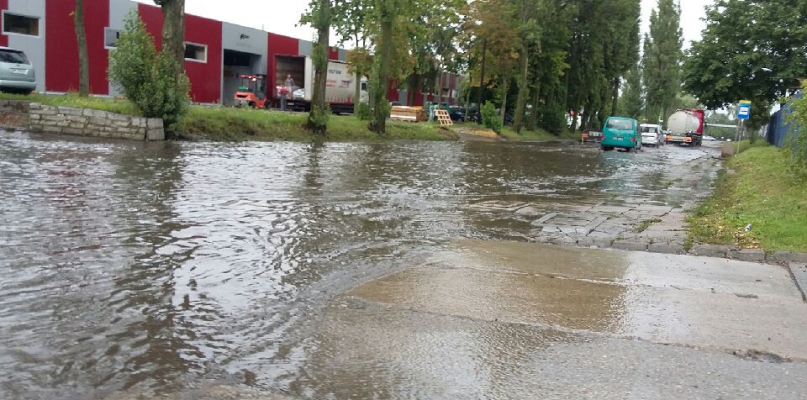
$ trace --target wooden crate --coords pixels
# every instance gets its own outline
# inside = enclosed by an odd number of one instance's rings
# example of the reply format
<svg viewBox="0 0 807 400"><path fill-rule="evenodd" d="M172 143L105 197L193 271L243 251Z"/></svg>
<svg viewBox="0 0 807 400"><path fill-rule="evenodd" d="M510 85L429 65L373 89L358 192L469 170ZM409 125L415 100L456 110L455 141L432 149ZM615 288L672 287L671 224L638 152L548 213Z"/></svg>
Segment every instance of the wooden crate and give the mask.
<svg viewBox="0 0 807 400"><path fill-rule="evenodd" d="M421 107L394 106L391 108L390 119L394 121L419 122L424 122L428 120L428 116L425 110Z"/></svg>

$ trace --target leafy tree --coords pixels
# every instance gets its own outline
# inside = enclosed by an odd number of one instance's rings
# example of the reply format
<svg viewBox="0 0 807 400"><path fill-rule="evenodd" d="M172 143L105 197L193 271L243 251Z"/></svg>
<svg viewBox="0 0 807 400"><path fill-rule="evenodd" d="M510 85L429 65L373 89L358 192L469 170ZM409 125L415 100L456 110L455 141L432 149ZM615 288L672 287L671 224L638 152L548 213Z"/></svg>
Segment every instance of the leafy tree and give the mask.
<svg viewBox="0 0 807 400"><path fill-rule="evenodd" d="M325 95L327 84L327 75L329 56L329 43L332 18L332 9L331 0L311 0L308 14L303 16L301 22L310 24L317 30L317 40L314 46L312 58L315 71L311 107L306 126L308 130L320 134L325 134L327 130L327 123L329 111L326 106Z"/></svg>
<svg viewBox="0 0 807 400"><path fill-rule="evenodd" d="M184 72L185 35L185 0L154 0L155 4L161 7L164 18L162 34L162 44L163 50L169 54L173 59L175 79L178 81L183 79Z"/></svg>
<svg viewBox="0 0 807 400"><path fill-rule="evenodd" d="M393 38L395 23L398 18L398 12L407 0L375 0L373 15L374 20L378 22L380 28L378 32L376 47L377 51L374 60L371 88L373 100L373 118L368 126L370 130L379 134L386 134L386 121L389 116L389 105L387 97L387 89L391 75L393 48Z"/></svg>
<svg viewBox="0 0 807 400"><path fill-rule="evenodd" d="M807 2L800 0L784 0L776 2L757 0L716 0L707 10L707 25L701 41L693 43L683 67L684 87L710 109L718 109L744 99L752 100L754 111L749 124L754 131L765 124L769 117L766 110L790 89L799 87L798 78L807 76Z"/></svg>
<svg viewBox="0 0 807 400"><path fill-rule="evenodd" d="M476 22L471 26L475 36L483 38L486 43L486 77L491 82L498 80L498 93L502 98L500 117L504 125L507 108L507 101L510 84L519 60L519 50L522 50L521 41L516 20L516 10L512 0L478 0L471 3L469 11L470 18Z"/></svg>
<svg viewBox="0 0 807 400"><path fill-rule="evenodd" d="M172 54L164 51L158 53L155 48L154 41L137 13L133 11L126 18L125 28L118 39L116 51L110 53L109 77L112 82L120 86L129 99L146 118L163 118L169 138L175 133L176 125L182 115L187 111L189 84L183 73L178 81L173 74L176 69L175 60Z"/></svg>
<svg viewBox="0 0 807 400"><path fill-rule="evenodd" d="M619 103L619 114L628 117L636 119L640 119L645 109L644 101L645 97L644 88L642 84L642 70L636 65L627 75L625 83L623 87L623 96ZM657 121L649 121L654 123Z"/></svg>
<svg viewBox="0 0 807 400"><path fill-rule="evenodd" d="M90 80L89 59L84 14L84 0L76 0L75 10L73 14L74 20L74 28L77 40L78 46L79 72L79 96L88 98L90 89Z"/></svg>
<svg viewBox="0 0 807 400"><path fill-rule="evenodd" d="M372 55L368 48L368 39L370 35L367 16L368 11L371 6L370 0L337 0L332 6L332 26L339 38L339 46L343 45L349 41L353 41L353 48L347 52L347 60L349 71L357 76L357 82L354 93L354 107L363 108L362 113L368 112L370 108L361 105L361 78L367 74L372 68Z"/></svg>
<svg viewBox="0 0 807 400"><path fill-rule="evenodd" d="M650 17L650 33L645 35L644 44L644 77L646 89L647 116L648 120L654 121L665 118L671 114L676 97L681 90L681 64L683 60L683 37L680 25L681 11L680 6L672 0L659 0L658 9L653 10Z"/></svg>

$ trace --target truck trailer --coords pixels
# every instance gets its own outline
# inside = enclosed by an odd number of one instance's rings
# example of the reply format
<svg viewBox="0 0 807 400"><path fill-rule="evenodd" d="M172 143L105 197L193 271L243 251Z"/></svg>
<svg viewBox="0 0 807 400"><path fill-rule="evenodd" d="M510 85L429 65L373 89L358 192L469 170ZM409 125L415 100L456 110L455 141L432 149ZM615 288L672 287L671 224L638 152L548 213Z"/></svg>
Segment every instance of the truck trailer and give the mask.
<svg viewBox="0 0 807 400"><path fill-rule="evenodd" d="M274 76L275 90L273 96L278 104L280 99L280 90L285 84L289 75L294 82L287 105L288 109L298 111L310 111L315 77L315 69L311 57L301 56L275 55L275 72ZM355 89L358 81L361 86L359 102L368 102L367 81L363 76L360 80L355 74L351 74L346 63L338 61L328 61L328 67L325 100L335 114L354 112L355 98Z"/></svg>

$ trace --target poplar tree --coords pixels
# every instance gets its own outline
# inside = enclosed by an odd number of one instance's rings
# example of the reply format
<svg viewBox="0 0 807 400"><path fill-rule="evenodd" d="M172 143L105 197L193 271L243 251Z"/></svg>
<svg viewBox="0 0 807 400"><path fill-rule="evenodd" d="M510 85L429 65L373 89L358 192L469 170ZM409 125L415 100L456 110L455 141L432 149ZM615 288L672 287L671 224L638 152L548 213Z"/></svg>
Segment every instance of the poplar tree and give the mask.
<svg viewBox="0 0 807 400"><path fill-rule="evenodd" d="M683 34L680 26L681 10L679 5L672 0L659 0L658 8L652 11L650 19L650 33L645 35L643 67L646 90L647 118L654 123L669 116L672 108L681 89L681 66L683 59Z"/></svg>
<svg viewBox="0 0 807 400"><path fill-rule="evenodd" d="M642 71L639 65L633 67L627 75L623 87L623 94L619 105L620 115L640 120L645 108L644 99L645 94L642 82Z"/></svg>

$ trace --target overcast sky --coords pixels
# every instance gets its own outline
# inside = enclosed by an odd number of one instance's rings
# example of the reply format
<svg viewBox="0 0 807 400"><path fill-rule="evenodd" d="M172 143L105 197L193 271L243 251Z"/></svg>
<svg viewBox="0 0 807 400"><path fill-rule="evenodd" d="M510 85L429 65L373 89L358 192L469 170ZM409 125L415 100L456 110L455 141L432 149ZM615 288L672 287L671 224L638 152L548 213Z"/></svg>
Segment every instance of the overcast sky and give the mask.
<svg viewBox="0 0 807 400"><path fill-rule="evenodd" d="M307 8L308 0L186 0L186 12L196 15L269 31L293 37L311 40L313 36L313 30L308 27L297 27L300 16ZM704 9L705 5L712 4L712 0L680 0L682 11L682 26L684 33L685 43L700 38L700 32L705 27L701 19L705 16ZM643 31L646 31L651 9L657 5L657 0L642 0L643 16ZM143 3L154 4L151 0L135 0Z"/></svg>

